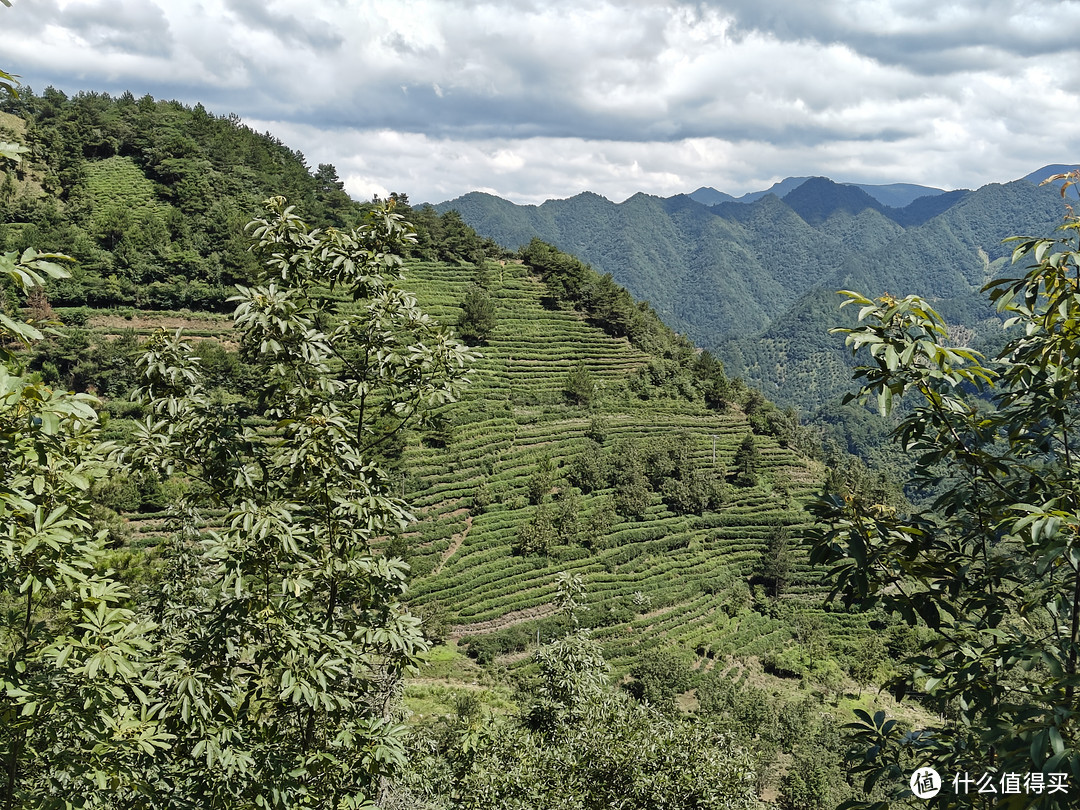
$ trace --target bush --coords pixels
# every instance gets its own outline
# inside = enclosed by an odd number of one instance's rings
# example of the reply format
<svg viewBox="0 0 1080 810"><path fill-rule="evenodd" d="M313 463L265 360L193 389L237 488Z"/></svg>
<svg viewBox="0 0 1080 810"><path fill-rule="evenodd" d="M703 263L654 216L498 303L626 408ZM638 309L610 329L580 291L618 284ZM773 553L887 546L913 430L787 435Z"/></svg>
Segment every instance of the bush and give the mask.
<svg viewBox="0 0 1080 810"><path fill-rule="evenodd" d="M592 407L596 402L599 396L599 389L591 373L586 367L583 361L579 361L575 367L566 375L563 384L563 394L571 404L587 407Z"/></svg>
<svg viewBox="0 0 1080 810"><path fill-rule="evenodd" d="M462 312L457 323L458 334L469 343L474 345L486 342L490 336L496 325L495 307L486 289L474 283L469 288L461 304Z"/></svg>
<svg viewBox="0 0 1080 810"><path fill-rule="evenodd" d="M121 474L115 474L106 479L96 482L91 490L95 503L116 512L134 512L139 509L142 502L138 486L131 477Z"/></svg>
<svg viewBox="0 0 1080 810"><path fill-rule="evenodd" d="M619 482L615 489L614 504L615 510L621 515L628 518L643 519L646 515L651 502L651 493L646 480L643 476L626 478Z"/></svg>
<svg viewBox="0 0 1080 810"><path fill-rule="evenodd" d="M472 501L473 510L475 514L481 514L493 503L494 497L491 489L488 485L486 481L481 481L474 489Z"/></svg>
<svg viewBox="0 0 1080 810"><path fill-rule="evenodd" d="M57 309L56 314L58 318L64 325L69 326L82 327L86 325L93 312L90 308L83 307Z"/></svg>
<svg viewBox="0 0 1080 810"><path fill-rule="evenodd" d="M568 477L571 483L579 488L586 494L607 486L609 473L608 466L608 461L599 444L591 440L584 450L575 457L571 463Z"/></svg>
<svg viewBox="0 0 1080 810"><path fill-rule="evenodd" d="M689 687L690 677L690 669L684 661L669 652L663 651L650 651L640 656L631 669L632 680L627 689L638 700L655 706L671 709L675 708L675 697Z"/></svg>

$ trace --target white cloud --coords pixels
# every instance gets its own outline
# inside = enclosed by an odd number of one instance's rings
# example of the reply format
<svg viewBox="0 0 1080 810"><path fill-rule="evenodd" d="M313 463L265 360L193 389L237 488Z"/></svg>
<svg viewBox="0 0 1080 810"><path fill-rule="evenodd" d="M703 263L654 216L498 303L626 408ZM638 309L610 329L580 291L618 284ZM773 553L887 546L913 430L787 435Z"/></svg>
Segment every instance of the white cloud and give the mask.
<svg viewBox="0 0 1080 810"><path fill-rule="evenodd" d="M785 0L609 0L586 4L564 0L308 0L301 8L286 0L14 0L14 9L0 9L7 34L0 43L0 63L39 90L50 83L67 90L125 90L202 102L220 114L235 112L309 155L309 163L332 162L357 197L394 190L435 201L480 188L524 202L592 190L618 200L637 191L666 195L708 184L738 194L789 174L827 174L839 180L973 186L1024 174L1044 163L1067 160L1080 142L1069 119L1079 91L1080 57L1069 33L1080 23L1080 3L1043 0L824 0L794 4Z"/></svg>

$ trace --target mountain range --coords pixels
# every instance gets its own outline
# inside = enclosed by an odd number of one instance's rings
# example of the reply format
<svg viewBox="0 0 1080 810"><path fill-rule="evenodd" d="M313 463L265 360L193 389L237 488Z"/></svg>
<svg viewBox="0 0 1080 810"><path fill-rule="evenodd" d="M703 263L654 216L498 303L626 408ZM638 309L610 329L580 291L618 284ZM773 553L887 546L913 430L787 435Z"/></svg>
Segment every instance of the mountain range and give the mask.
<svg viewBox="0 0 1080 810"><path fill-rule="evenodd" d="M454 209L479 233L512 250L537 237L577 255L651 305L667 323L723 359L729 372L761 386L770 398L809 411L849 389L851 360L841 342L827 331L841 322L836 289L856 289L868 294L919 294L928 298L957 326L956 337L991 344L1000 330L979 288L1005 270L1008 253L1001 240L1015 234L1045 235L1061 222L1064 209L1057 189L1036 185L1044 177L1069 170L1065 165L1049 165L1011 183L986 185L976 190L945 190L907 184L872 186L837 183L825 177L788 178L764 192L736 198L710 188L666 198L639 193L618 204L590 192L540 205L519 205L478 191L434 206L439 212Z"/></svg>
<svg viewBox="0 0 1080 810"><path fill-rule="evenodd" d="M861 190L885 206L901 208L924 196L936 196L946 192L942 189L907 183L898 183L881 185L867 184L844 183L844 185ZM789 177L775 183L766 190L745 193L738 198L710 187L702 187L687 195L696 201L710 206L725 202L751 203L769 194L782 198L799 187L812 178L808 176L802 177Z"/></svg>

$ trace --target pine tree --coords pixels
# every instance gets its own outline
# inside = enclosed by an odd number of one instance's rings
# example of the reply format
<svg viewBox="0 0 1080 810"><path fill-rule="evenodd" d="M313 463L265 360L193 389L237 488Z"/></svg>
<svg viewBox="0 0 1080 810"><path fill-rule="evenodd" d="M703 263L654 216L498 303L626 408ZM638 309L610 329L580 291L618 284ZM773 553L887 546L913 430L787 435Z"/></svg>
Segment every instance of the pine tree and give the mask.
<svg viewBox="0 0 1080 810"><path fill-rule="evenodd" d="M736 485L747 487L757 486L758 481L758 469L760 461L760 452L757 447L753 434L747 434L744 438L736 452L733 463L733 478Z"/></svg>

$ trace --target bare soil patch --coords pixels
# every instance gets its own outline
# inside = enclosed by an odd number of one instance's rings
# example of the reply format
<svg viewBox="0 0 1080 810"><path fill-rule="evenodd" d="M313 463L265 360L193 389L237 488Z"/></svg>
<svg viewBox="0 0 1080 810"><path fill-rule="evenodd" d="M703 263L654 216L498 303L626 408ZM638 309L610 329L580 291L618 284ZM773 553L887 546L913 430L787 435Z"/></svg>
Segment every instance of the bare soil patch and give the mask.
<svg viewBox="0 0 1080 810"><path fill-rule="evenodd" d="M214 329L229 330L233 328L230 320L210 317L150 316L141 316L137 315L129 319L125 317L116 315L99 315L88 318L88 326L93 327L123 329L137 329L160 328L174 330L178 328L202 330Z"/></svg>

